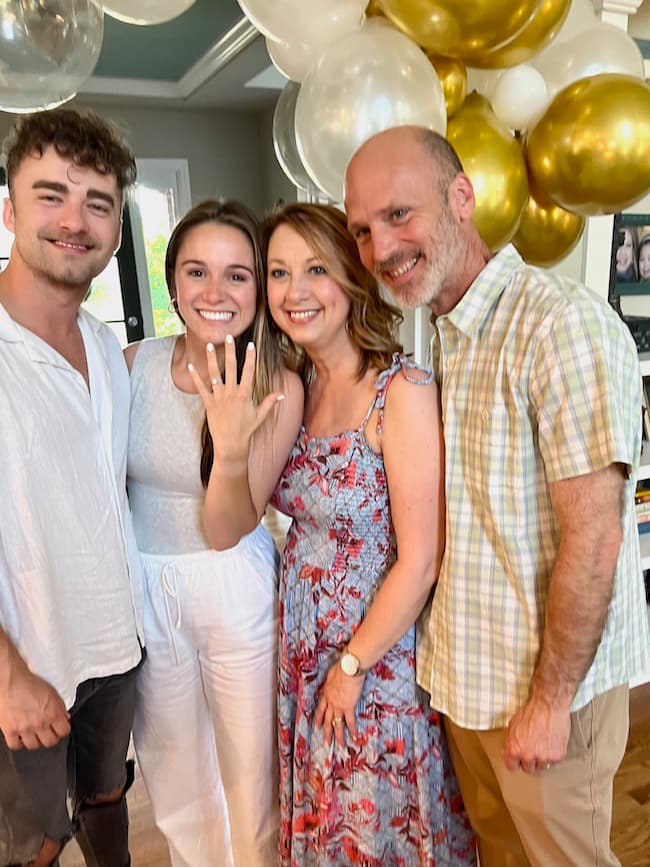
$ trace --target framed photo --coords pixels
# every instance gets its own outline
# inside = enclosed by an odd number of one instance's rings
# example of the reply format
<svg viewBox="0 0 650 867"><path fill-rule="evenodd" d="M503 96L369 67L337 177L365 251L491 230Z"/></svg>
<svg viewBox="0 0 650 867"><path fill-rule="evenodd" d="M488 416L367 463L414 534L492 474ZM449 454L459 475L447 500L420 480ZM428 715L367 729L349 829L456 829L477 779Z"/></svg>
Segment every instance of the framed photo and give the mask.
<svg viewBox="0 0 650 867"><path fill-rule="evenodd" d="M633 294L650 294L650 214L617 214L614 221L614 231L610 275L610 298Z"/></svg>

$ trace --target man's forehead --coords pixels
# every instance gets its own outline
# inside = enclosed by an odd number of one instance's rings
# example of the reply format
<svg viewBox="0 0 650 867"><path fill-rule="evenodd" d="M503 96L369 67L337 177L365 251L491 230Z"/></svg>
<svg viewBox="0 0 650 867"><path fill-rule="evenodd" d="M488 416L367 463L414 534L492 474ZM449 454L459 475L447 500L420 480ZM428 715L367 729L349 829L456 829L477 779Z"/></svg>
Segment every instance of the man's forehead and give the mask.
<svg viewBox="0 0 650 867"><path fill-rule="evenodd" d="M116 176L111 173L101 173L92 166L79 165L72 157L63 156L57 152L53 145L48 145L41 151L35 150L25 156L17 169L17 175L22 167L28 167L31 173L38 172L54 173L60 179L65 178L70 184L75 186L84 185L114 193L118 193Z"/></svg>

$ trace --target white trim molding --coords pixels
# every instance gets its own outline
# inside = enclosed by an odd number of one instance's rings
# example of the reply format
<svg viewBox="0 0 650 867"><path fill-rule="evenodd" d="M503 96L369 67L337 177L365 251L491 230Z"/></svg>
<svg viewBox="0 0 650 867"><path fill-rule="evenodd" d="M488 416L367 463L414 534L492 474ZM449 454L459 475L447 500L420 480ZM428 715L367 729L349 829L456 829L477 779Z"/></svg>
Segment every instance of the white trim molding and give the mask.
<svg viewBox="0 0 650 867"><path fill-rule="evenodd" d="M178 81L165 81L150 79L136 79L93 76L83 86L78 93L85 95L127 96L132 97L186 100L204 84L234 59L243 50L260 36L259 32L245 16L228 31L196 62L187 71Z"/></svg>
<svg viewBox="0 0 650 867"><path fill-rule="evenodd" d="M592 0L595 12L598 14L605 13L615 13L627 15L631 15L635 13L641 5L644 0Z"/></svg>

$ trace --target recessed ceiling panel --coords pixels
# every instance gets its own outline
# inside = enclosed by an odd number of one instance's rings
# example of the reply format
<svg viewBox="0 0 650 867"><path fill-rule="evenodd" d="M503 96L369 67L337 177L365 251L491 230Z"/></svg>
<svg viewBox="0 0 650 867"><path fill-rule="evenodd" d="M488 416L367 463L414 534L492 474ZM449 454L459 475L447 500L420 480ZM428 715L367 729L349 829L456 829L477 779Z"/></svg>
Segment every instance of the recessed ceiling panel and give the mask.
<svg viewBox="0 0 650 867"><path fill-rule="evenodd" d="M196 0L195 4L183 14L164 24L146 26L128 25L105 14L103 47L94 74L98 76L121 78L152 79L162 81L178 81L243 15L236 0Z"/></svg>

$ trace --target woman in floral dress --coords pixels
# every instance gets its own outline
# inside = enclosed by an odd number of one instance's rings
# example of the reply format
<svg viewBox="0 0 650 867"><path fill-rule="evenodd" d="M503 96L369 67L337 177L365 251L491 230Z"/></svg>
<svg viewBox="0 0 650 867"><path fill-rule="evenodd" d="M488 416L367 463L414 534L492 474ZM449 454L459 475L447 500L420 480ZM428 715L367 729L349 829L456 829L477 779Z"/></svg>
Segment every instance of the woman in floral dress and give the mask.
<svg viewBox="0 0 650 867"><path fill-rule="evenodd" d="M268 218L268 297L271 314L282 332L287 363L302 374L306 390L304 423L274 496L275 505L293 519L285 548L280 593L279 731L281 775L280 863L285 867L328 867L354 864L411 867L475 865L474 844L447 749L441 721L415 680L415 624L435 581L444 545L443 443L437 392L430 373L407 362L394 336L400 313L381 298L376 282L363 269L341 213L329 207L293 203Z"/></svg>

